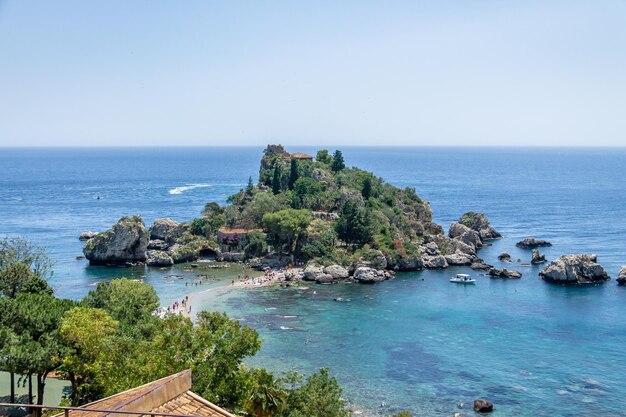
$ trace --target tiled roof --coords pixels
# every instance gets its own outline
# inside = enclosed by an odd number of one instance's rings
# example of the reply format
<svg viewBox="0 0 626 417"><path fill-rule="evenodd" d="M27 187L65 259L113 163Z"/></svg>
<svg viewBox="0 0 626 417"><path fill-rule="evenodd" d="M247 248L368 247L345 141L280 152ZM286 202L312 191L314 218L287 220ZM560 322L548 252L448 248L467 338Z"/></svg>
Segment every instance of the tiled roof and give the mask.
<svg viewBox="0 0 626 417"><path fill-rule="evenodd" d="M211 403L190 391L191 385L191 371L187 370L114 395L82 406L86 411L69 411L70 417L103 417L116 416L120 417L124 415L105 412L88 411L90 409L142 412L144 416L148 416L152 413L162 413L201 417L237 417L232 414Z"/></svg>

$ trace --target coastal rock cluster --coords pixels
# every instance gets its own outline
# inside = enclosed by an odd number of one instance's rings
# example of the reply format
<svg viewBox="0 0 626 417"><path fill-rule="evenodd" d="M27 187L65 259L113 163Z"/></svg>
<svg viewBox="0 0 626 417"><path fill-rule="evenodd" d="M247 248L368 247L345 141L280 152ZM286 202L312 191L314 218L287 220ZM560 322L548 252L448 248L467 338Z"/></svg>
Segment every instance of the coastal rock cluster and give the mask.
<svg viewBox="0 0 626 417"><path fill-rule="evenodd" d="M534 238L527 238L517 243L516 242L516 246L523 249L534 249L540 247L548 247L552 246L552 244L546 240Z"/></svg>
<svg viewBox="0 0 626 417"><path fill-rule="evenodd" d="M564 284L592 284L604 282L610 278L605 270L601 265L597 263L597 256L594 254L575 254L573 255L563 255L551 263L539 273L542 279L549 282Z"/></svg>
<svg viewBox="0 0 626 417"><path fill-rule="evenodd" d="M144 263L149 266L155 266L162 267L198 259L202 252L208 251L219 257L219 249L209 241L188 233L188 225L168 218L157 219L148 230L140 216L133 216L122 218L106 231L86 239L92 232L81 233L80 240L87 240L82 252L92 265L129 265Z"/></svg>
<svg viewBox="0 0 626 417"><path fill-rule="evenodd" d="M626 266L622 266L618 274L617 283L620 285L625 285L626 283Z"/></svg>

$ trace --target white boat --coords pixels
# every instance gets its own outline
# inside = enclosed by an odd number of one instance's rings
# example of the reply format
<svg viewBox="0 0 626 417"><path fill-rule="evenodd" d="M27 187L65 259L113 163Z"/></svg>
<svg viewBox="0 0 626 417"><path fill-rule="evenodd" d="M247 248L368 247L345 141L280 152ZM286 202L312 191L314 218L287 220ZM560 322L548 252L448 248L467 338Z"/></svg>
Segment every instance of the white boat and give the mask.
<svg viewBox="0 0 626 417"><path fill-rule="evenodd" d="M475 284L476 280L472 278L467 274L457 274L452 279L451 277L449 281L453 283L466 284Z"/></svg>

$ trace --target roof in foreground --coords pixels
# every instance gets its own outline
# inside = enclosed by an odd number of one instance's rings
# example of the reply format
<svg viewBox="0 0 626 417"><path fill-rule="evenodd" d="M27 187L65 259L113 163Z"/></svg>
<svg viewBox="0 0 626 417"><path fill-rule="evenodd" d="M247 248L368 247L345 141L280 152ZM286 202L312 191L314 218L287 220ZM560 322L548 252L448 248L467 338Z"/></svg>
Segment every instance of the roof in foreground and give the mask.
<svg viewBox="0 0 626 417"><path fill-rule="evenodd" d="M191 370L186 370L149 383L82 406L86 411L70 411L70 417L105 417L115 415L114 413L89 411L89 409L113 410L118 411L132 411L144 413L148 416L152 413L161 413L203 417L236 417L234 415L190 391L191 385Z"/></svg>

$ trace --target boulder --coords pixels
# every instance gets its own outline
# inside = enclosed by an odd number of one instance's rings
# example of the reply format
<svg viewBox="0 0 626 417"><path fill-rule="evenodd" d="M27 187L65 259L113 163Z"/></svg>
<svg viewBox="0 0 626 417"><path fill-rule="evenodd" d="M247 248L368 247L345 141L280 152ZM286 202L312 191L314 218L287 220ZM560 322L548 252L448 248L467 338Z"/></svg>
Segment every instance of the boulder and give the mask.
<svg viewBox="0 0 626 417"><path fill-rule="evenodd" d="M181 223L170 218L162 218L156 220L150 227L150 239L156 239L166 241L171 244L184 233L187 229L185 225Z"/></svg>
<svg viewBox="0 0 626 417"><path fill-rule="evenodd" d="M471 269L476 270L481 270L488 271L494 268L492 267L494 266L487 264L486 264L481 260L482 261L477 261L473 262L470 266Z"/></svg>
<svg viewBox="0 0 626 417"><path fill-rule="evenodd" d="M574 254L560 256L558 259L552 262L539 273L542 279L549 282L568 284L591 284L604 282L610 278L605 270L601 265L597 263L597 256L594 254Z"/></svg>
<svg viewBox="0 0 626 417"><path fill-rule="evenodd" d="M491 277L495 278L518 279L522 277L522 273L518 271L508 269L504 268L500 269L497 268L493 268L489 271L488 275Z"/></svg>
<svg viewBox="0 0 626 417"><path fill-rule="evenodd" d="M454 265L471 265L473 261L474 257L464 254L455 253L450 255L445 255L444 257L446 261L449 266Z"/></svg>
<svg viewBox="0 0 626 417"><path fill-rule="evenodd" d="M334 280L349 278L349 271L345 268L339 265L334 264L336 265L331 265L324 268L323 270L324 274L330 275Z"/></svg>
<svg viewBox="0 0 626 417"><path fill-rule="evenodd" d="M93 238L98 234L97 232L87 231L85 232L80 233L79 238L80 241L85 241L89 240Z"/></svg>
<svg viewBox="0 0 626 417"><path fill-rule="evenodd" d="M523 249L532 249L540 247L548 247L552 246L552 244L542 239L532 238L526 238L521 241L516 243L516 246Z"/></svg>
<svg viewBox="0 0 626 417"><path fill-rule="evenodd" d="M170 266L174 264L173 260L166 252L159 250L148 250L146 253L146 265L151 266L160 266L158 267L166 266Z"/></svg>
<svg viewBox="0 0 626 417"><path fill-rule="evenodd" d="M532 255L531 264L535 265L547 262L545 256L535 249L532 250Z"/></svg>
<svg viewBox="0 0 626 417"><path fill-rule="evenodd" d="M494 408L493 404L489 401L482 399L478 399L474 401L474 411L479 412L492 412Z"/></svg>
<svg viewBox="0 0 626 417"><path fill-rule="evenodd" d="M448 234L449 237L463 242L468 245L478 248L482 246L482 241L479 232L471 229L467 226L457 222L453 222L450 227Z"/></svg>
<svg viewBox="0 0 626 417"><path fill-rule="evenodd" d="M424 267L428 269L443 269L449 267L446 258L442 255L436 255L434 256L423 256L422 259Z"/></svg>
<svg viewBox="0 0 626 417"><path fill-rule="evenodd" d="M511 262L511 258L510 254L506 253L507 252L503 252L499 255L498 256L498 260L505 262Z"/></svg>
<svg viewBox="0 0 626 417"><path fill-rule="evenodd" d="M194 245L186 244L188 245L174 244L167 251L175 263L181 263L185 262L194 261L199 258L199 252L198 248Z"/></svg>
<svg viewBox="0 0 626 417"><path fill-rule="evenodd" d="M423 256L434 256L441 255L438 245L434 242L429 242L424 245L420 246L419 251Z"/></svg>
<svg viewBox="0 0 626 417"><path fill-rule="evenodd" d="M619 272L618 276L617 281L619 285L623 285L626 284L626 266L622 266Z"/></svg>
<svg viewBox="0 0 626 417"><path fill-rule="evenodd" d="M87 241L83 249L84 256L94 265L121 264L140 262L146 261L146 251L148 243L149 233L139 215L131 217L123 217L109 229Z"/></svg>
<svg viewBox="0 0 626 417"><path fill-rule="evenodd" d="M396 263L396 269L399 271L414 271L419 270L423 268L423 263L421 258L416 256L408 256L404 257L400 257Z"/></svg>
<svg viewBox="0 0 626 417"><path fill-rule="evenodd" d="M389 276L382 270L378 270L373 268L367 267L360 267L355 270L354 275L354 279L360 283L369 284L379 282L389 278Z"/></svg>
<svg viewBox="0 0 626 417"><path fill-rule="evenodd" d="M495 239L501 237L501 234L498 232L491 226L487 217L484 213L474 212L468 212L463 214L459 220L459 223L466 226L471 229L479 233L481 240Z"/></svg>
<svg viewBox="0 0 626 417"><path fill-rule="evenodd" d="M148 243L147 249L152 250L158 250L163 251L168 249L169 245L167 242L159 239L153 239L155 240L150 240Z"/></svg>
<svg viewBox="0 0 626 417"><path fill-rule="evenodd" d="M311 281L316 281L318 276L324 274L324 270L323 267L313 264L309 264L304 268L303 272L304 274L304 280Z"/></svg>
<svg viewBox="0 0 626 417"><path fill-rule="evenodd" d="M328 274L322 273L324 274L317 275L315 282L319 284L324 284L331 283L334 281L333 277L329 274Z"/></svg>

